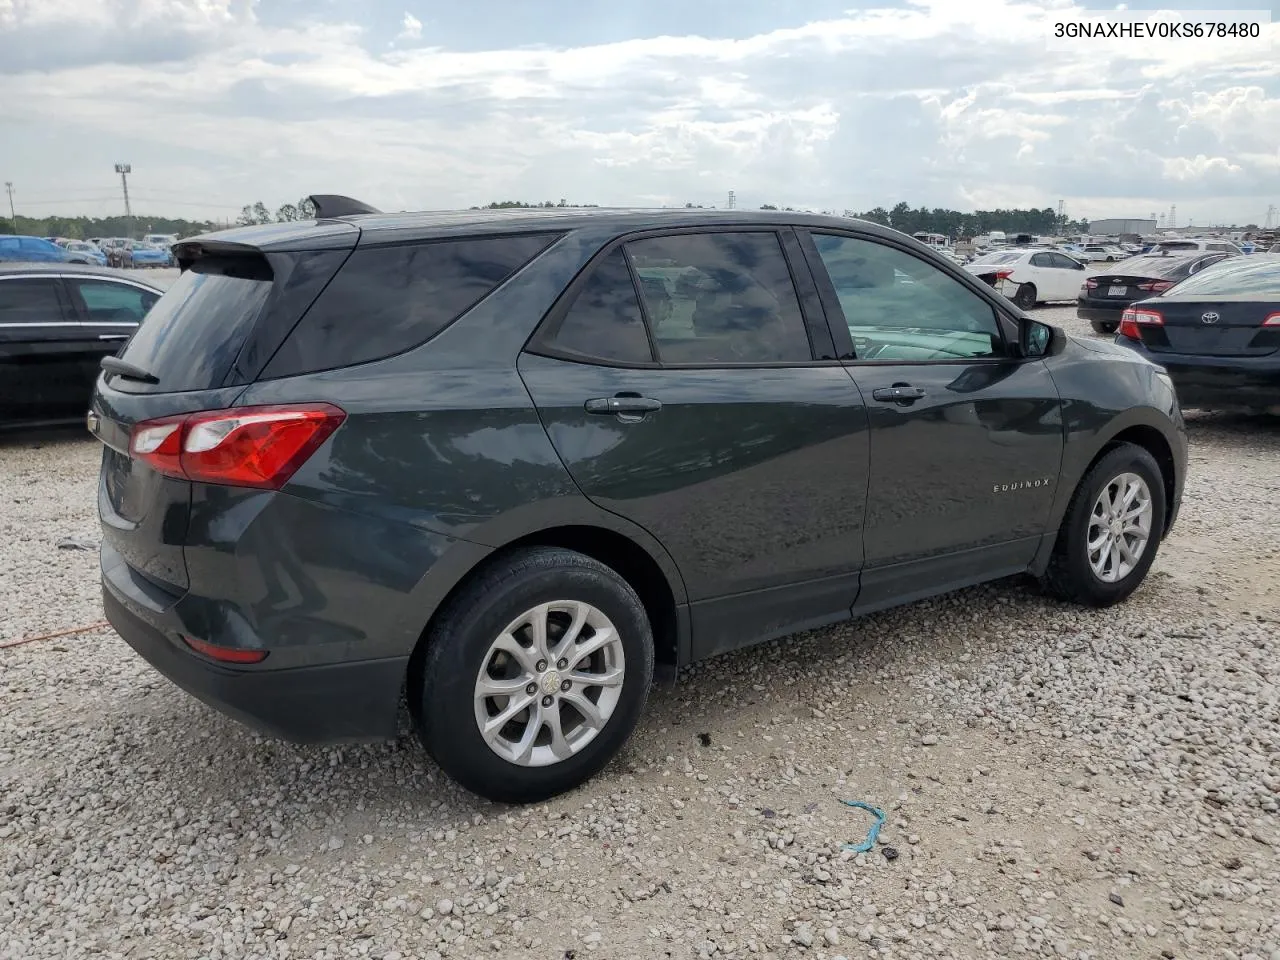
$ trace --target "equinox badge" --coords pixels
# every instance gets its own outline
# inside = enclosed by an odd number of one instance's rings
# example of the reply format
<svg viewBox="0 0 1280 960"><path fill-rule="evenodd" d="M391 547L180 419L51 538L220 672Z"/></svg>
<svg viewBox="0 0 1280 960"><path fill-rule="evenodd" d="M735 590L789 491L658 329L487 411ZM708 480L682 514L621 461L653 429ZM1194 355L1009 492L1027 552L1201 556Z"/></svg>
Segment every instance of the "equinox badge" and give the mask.
<svg viewBox="0 0 1280 960"><path fill-rule="evenodd" d="M1051 479L1042 479L1015 481L1008 483L1000 484L998 483L993 485L993 493L1005 493L1051 486Z"/></svg>

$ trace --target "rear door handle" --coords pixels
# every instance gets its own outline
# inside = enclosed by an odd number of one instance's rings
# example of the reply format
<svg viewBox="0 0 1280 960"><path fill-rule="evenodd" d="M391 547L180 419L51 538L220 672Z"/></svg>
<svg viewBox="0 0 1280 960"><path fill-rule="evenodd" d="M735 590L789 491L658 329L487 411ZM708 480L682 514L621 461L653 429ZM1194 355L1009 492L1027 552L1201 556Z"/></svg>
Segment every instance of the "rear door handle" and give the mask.
<svg viewBox="0 0 1280 960"><path fill-rule="evenodd" d="M116 341L129 339L130 334L100 334L97 338L101 341Z"/></svg>
<svg viewBox="0 0 1280 960"><path fill-rule="evenodd" d="M613 397L588 399L584 405L587 413L603 415L615 415L631 417L642 417L646 414L660 410L662 405L658 400L635 395L619 395Z"/></svg>
<svg viewBox="0 0 1280 960"><path fill-rule="evenodd" d="M909 403L927 396L925 389L905 384L896 384L890 387L877 388L873 391L872 395L875 400L883 402Z"/></svg>

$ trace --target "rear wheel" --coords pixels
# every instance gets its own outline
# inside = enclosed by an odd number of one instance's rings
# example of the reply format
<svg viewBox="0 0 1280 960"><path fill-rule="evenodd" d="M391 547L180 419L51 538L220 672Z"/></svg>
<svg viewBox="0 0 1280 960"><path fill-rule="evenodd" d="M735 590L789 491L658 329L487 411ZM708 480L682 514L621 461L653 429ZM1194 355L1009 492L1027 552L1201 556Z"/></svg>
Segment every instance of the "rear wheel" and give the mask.
<svg viewBox="0 0 1280 960"><path fill-rule="evenodd" d="M410 683L409 696L419 736L426 750L452 779L489 800L517 803L536 802L571 789L596 774L623 745L638 723L652 678L654 655L650 624L638 595L615 571L585 555L557 548L537 547L514 552L496 562L454 597L428 633L425 656Z"/></svg>
<svg viewBox="0 0 1280 960"><path fill-rule="evenodd" d="M1021 308L1026 309L1034 307L1037 302L1037 291L1035 285L1031 283L1024 283L1019 285L1014 298L1014 303Z"/></svg>
<svg viewBox="0 0 1280 960"><path fill-rule="evenodd" d="M1124 443L1109 451L1092 467L1076 489L1062 523L1051 559L1041 583L1058 598L1094 607L1105 607L1127 599L1141 584L1154 561L1164 526L1166 508L1164 485L1158 464L1149 452L1137 445Z"/></svg>
<svg viewBox="0 0 1280 960"><path fill-rule="evenodd" d="M1103 335L1113 334L1117 330L1118 326L1117 322L1105 321L1099 321L1095 320L1090 322L1091 326L1095 333Z"/></svg>

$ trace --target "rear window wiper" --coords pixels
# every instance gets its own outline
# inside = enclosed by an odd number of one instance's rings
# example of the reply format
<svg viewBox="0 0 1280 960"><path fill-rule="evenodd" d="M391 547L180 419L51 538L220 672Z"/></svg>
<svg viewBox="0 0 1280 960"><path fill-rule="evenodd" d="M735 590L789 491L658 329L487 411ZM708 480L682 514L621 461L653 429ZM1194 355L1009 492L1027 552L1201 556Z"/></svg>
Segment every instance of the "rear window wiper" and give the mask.
<svg viewBox="0 0 1280 960"><path fill-rule="evenodd" d="M159 378L147 371L135 365L114 356L104 356L100 362L100 368L109 374L115 374L133 380L149 384L159 384Z"/></svg>

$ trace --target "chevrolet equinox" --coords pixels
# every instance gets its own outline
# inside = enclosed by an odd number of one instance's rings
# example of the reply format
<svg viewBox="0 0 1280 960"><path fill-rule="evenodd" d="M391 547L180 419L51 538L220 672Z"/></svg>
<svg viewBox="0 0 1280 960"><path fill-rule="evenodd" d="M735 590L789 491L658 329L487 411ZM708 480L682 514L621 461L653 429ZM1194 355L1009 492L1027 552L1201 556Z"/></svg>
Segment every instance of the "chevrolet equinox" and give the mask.
<svg viewBox="0 0 1280 960"><path fill-rule="evenodd" d="M402 696L425 749L456 782L494 801L532 802L572 788L600 770L634 731L657 665L664 669L984 581L1030 572L1057 598L1100 608L1125 599L1142 583L1179 509L1187 457L1185 426L1165 370L1123 346L1075 338L1035 319L912 238L868 222L792 213L574 210L383 214L347 197L319 196L317 220L239 228L178 242L180 275L118 355L104 358L87 421L104 446L99 489L104 605L111 624L144 659L188 692L262 732L300 742L325 743L395 737Z"/></svg>

